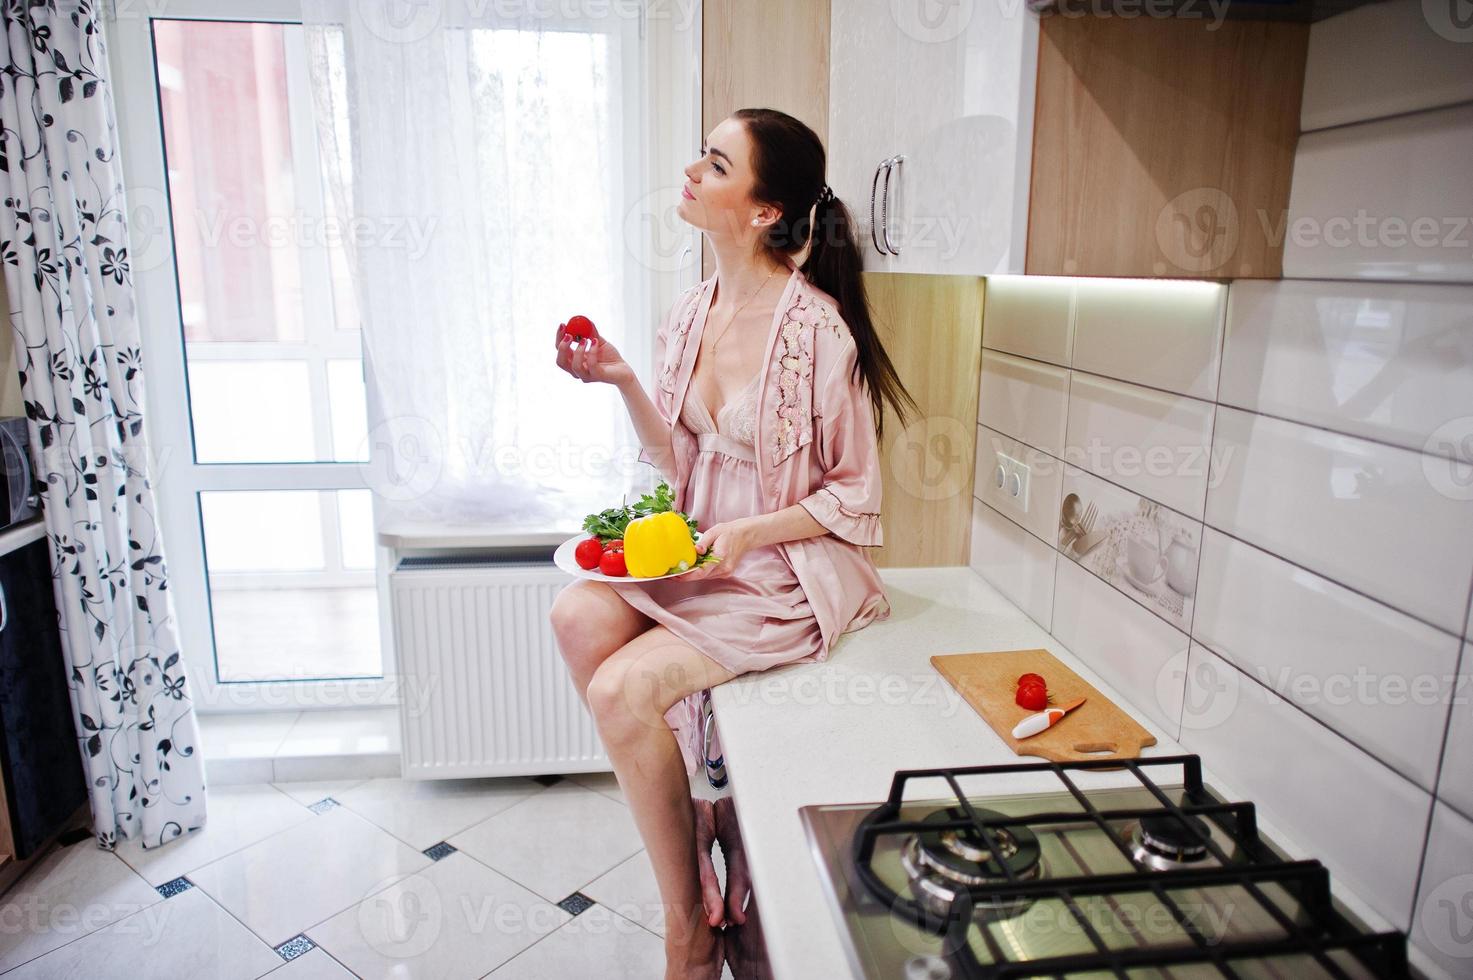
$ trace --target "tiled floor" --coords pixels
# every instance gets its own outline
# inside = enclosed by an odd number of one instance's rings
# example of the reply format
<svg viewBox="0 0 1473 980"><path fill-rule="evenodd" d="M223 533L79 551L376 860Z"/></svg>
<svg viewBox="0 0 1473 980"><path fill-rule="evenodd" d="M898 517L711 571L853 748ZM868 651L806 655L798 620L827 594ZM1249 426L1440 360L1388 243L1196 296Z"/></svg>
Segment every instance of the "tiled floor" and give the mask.
<svg viewBox="0 0 1473 980"><path fill-rule="evenodd" d="M91 839L52 851L0 900L0 976L21 977L341 978L354 977L577 978L649 978L663 975L663 918L649 862L614 775L600 775L417 782L394 778L211 786L206 827L154 851L124 843L114 854L99 849ZM714 854L719 878L725 875L718 847Z"/></svg>

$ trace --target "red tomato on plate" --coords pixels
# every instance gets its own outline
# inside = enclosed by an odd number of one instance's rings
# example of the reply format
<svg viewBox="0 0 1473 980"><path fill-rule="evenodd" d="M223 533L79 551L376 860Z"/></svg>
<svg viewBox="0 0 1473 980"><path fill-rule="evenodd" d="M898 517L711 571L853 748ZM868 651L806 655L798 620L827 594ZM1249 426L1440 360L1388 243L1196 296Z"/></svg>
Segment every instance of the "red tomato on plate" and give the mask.
<svg viewBox="0 0 1473 980"><path fill-rule="evenodd" d="M575 560L581 569L590 570L598 567L603 550L596 536L590 536L582 541L576 546L574 554Z"/></svg>

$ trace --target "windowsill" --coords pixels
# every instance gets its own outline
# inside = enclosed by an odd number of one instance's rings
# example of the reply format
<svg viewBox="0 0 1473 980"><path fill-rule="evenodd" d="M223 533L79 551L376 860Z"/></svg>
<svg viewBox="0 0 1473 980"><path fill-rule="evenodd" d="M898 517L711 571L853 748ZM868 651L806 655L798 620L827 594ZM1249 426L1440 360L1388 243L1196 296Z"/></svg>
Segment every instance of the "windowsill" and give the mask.
<svg viewBox="0 0 1473 980"><path fill-rule="evenodd" d="M200 749L205 761L207 782L217 785L247 783L399 776L401 772L400 728L397 705L360 708L208 714L198 715Z"/></svg>
<svg viewBox="0 0 1473 980"><path fill-rule="evenodd" d="M544 526L519 528L502 526L435 524L399 524L386 526L378 530L377 539L380 546L396 549L451 548L486 548L532 546L557 546L580 532L581 528L573 526L563 529L549 529Z"/></svg>

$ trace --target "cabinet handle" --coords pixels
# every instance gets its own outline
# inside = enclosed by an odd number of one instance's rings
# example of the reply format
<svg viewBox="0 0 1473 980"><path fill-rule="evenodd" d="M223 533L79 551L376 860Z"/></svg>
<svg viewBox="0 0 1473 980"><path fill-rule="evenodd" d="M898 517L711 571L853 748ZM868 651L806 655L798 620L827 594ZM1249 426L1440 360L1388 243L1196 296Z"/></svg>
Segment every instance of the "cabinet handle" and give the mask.
<svg viewBox="0 0 1473 980"><path fill-rule="evenodd" d="M892 169L904 161L903 155L897 155L885 161L885 182L883 195L881 203L882 213L882 219L881 223L883 240L886 247L892 255L900 255L900 250L894 247L890 240L888 222L888 202L890 198L890 176Z"/></svg>
<svg viewBox="0 0 1473 980"><path fill-rule="evenodd" d="M886 248L879 243L878 223L875 219L875 198L879 191L879 172L890 166L890 161L880 161L875 166L875 178L869 182L869 240L875 244L875 251L884 255Z"/></svg>
<svg viewBox="0 0 1473 980"><path fill-rule="evenodd" d="M5 597L4 586L0 583L0 631L2 633L8 623L8 609Z"/></svg>

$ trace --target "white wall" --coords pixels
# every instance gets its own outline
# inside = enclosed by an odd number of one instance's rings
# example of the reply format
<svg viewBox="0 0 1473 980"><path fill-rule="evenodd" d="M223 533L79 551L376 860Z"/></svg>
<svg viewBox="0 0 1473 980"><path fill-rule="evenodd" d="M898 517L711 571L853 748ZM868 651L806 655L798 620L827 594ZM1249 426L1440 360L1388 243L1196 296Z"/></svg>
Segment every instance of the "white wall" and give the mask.
<svg viewBox="0 0 1473 980"><path fill-rule="evenodd" d="M1411 932L1417 966L1456 977L1472 972L1473 888L1473 650L1469 638L1473 583L1473 52L1473 37L1430 28L1420 3L1392 0L1314 25L1289 214L1253 216L1284 227L1285 280L1231 284L1000 278L988 279L971 564L1173 734L1237 794L1256 800L1272 822L1389 922ZM1174 580L1133 584L1124 539L1132 523L1181 540ZM1067 493L1096 509L1095 530L1114 528L1082 556L1060 550L1059 513ZM997 449L1031 467L1027 510L991 479Z"/></svg>

